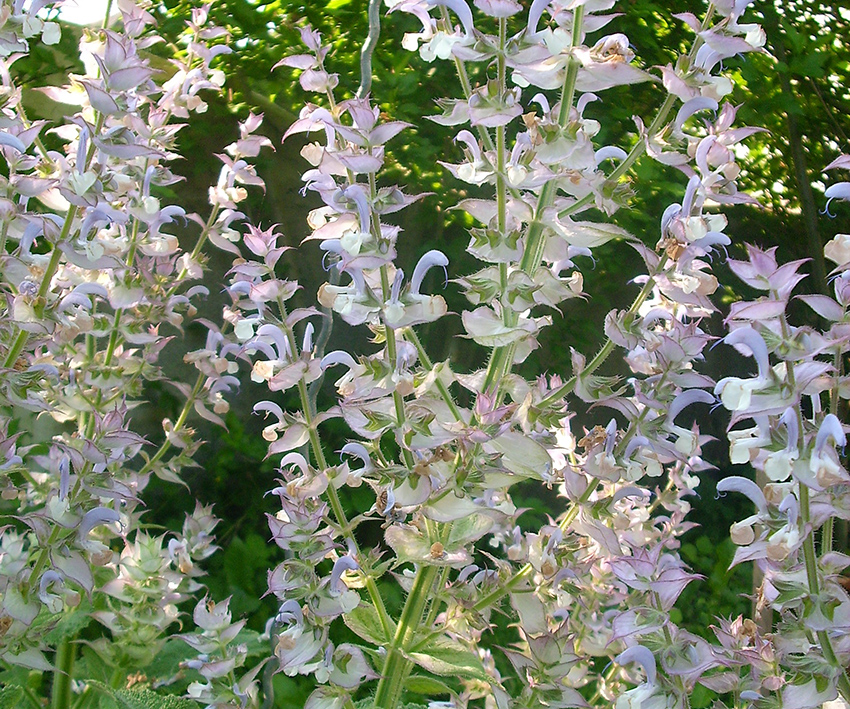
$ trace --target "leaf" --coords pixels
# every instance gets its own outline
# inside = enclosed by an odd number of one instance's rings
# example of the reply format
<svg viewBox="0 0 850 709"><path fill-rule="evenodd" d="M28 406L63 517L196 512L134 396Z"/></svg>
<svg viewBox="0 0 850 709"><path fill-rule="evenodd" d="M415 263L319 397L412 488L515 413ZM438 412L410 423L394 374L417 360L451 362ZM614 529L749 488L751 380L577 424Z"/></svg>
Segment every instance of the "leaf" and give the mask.
<svg viewBox="0 0 850 709"><path fill-rule="evenodd" d="M835 322L841 321L844 316L844 310L835 300L824 295L801 295L796 297L804 302L819 315L828 320Z"/></svg>
<svg viewBox="0 0 850 709"><path fill-rule="evenodd" d="M850 155L841 155L823 168L824 171L839 168L846 169L850 169Z"/></svg>
<svg viewBox="0 0 850 709"><path fill-rule="evenodd" d="M543 480L548 479L551 473L551 458L545 448L535 441L517 432L508 431L486 443L484 449L502 454L501 464L510 471L522 477Z"/></svg>
<svg viewBox="0 0 850 709"><path fill-rule="evenodd" d="M374 705L374 697L369 697L357 701L354 705L356 709L372 709ZM425 709L424 705L413 703L399 704L397 709Z"/></svg>
<svg viewBox="0 0 850 709"><path fill-rule="evenodd" d="M262 635L256 631L249 629L242 629L234 640L235 644L246 645L246 657L267 656L269 652L269 645L268 640L264 640Z"/></svg>
<svg viewBox="0 0 850 709"><path fill-rule="evenodd" d="M15 685L8 685L0 689L0 706L5 707L16 707L22 705L23 695L24 691L22 687Z"/></svg>
<svg viewBox="0 0 850 709"><path fill-rule="evenodd" d="M459 546L464 546L479 539L493 528L493 518L487 515L479 513L473 513L455 521L451 528L449 539L447 544L447 548L452 549Z"/></svg>
<svg viewBox="0 0 850 709"><path fill-rule="evenodd" d="M363 600L355 609L343 616L346 626L359 637L377 646L386 645L389 641L385 634L377 610L370 604Z"/></svg>
<svg viewBox="0 0 850 709"><path fill-rule="evenodd" d="M625 230L613 224L581 221L582 222L561 222L556 219L549 222L550 226L555 230L556 234L573 246L589 248L595 248L615 238L634 240L633 236Z"/></svg>
<svg viewBox="0 0 850 709"><path fill-rule="evenodd" d="M785 310L786 304L783 300L772 300L764 298L753 301L740 301L731 304L729 316L727 318L727 322L734 320L739 320L762 321L776 318L783 314Z"/></svg>
<svg viewBox="0 0 850 709"><path fill-rule="evenodd" d="M438 675L478 680L489 684L492 678L488 676L478 656L460 644L445 637L440 637L430 641L418 652L409 653L409 658L428 671Z"/></svg>
<svg viewBox="0 0 850 709"><path fill-rule="evenodd" d="M195 701L173 695L160 694L148 689L114 689L103 683L91 681L87 684L93 687L105 697L111 699L117 709L199 709L199 705Z"/></svg>
<svg viewBox="0 0 850 709"><path fill-rule="evenodd" d="M351 0L330 0L326 5L326 9L332 11L350 4Z"/></svg>
<svg viewBox="0 0 850 709"><path fill-rule="evenodd" d="M180 663L194 657L197 653L182 640L174 639L169 639L164 645L154 658L144 669L144 674L150 678L164 678L171 677L175 672Z"/></svg>
<svg viewBox="0 0 850 709"><path fill-rule="evenodd" d="M52 671L54 668L48 661L41 651L35 648L29 648L17 654L6 652L0 654L0 660L10 664L35 670L48 671Z"/></svg>
<svg viewBox="0 0 850 709"><path fill-rule="evenodd" d="M413 527L405 525L393 525L386 530L385 535L386 543L395 551L398 565L408 562L439 566L454 566L458 567L470 563L472 559L469 553L463 548L454 548L450 546L442 550L434 551L431 541ZM489 524L488 529L492 522L488 520Z"/></svg>
<svg viewBox="0 0 850 709"><path fill-rule="evenodd" d="M790 684L786 685L782 691L782 706L793 707L800 709L813 709L820 706L825 702L832 701L837 696L837 692L830 682L823 691L818 691L816 680L814 678L805 684L800 685Z"/></svg>
<svg viewBox="0 0 850 709"><path fill-rule="evenodd" d="M91 620L89 613L91 609L90 604L86 603L85 607L76 609L72 612L66 615L45 635L44 640L45 644L52 647L59 644L64 640L75 636L90 624Z"/></svg>
<svg viewBox="0 0 850 709"><path fill-rule="evenodd" d="M405 689L416 694L429 695L441 695L446 694L453 695L454 693L450 687L438 679L421 675L413 674L405 682Z"/></svg>

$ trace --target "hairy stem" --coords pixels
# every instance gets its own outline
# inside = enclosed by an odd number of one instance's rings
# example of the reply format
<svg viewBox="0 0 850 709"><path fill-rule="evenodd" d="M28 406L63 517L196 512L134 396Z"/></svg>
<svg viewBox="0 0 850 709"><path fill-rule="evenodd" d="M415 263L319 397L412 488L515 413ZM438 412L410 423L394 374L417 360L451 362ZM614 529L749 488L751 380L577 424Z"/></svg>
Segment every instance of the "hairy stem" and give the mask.
<svg viewBox="0 0 850 709"><path fill-rule="evenodd" d="M434 365L423 345L411 326L404 331L404 337L416 348L420 362L425 370L429 371L433 371ZM444 382L438 376L435 381L438 390L441 396L449 408L454 418L458 421L463 421L461 413L455 401Z"/></svg>
<svg viewBox="0 0 850 709"><path fill-rule="evenodd" d="M800 513L800 532L803 536L803 551L806 576L810 599L818 603L820 592L820 587L817 556L814 543L814 530L811 524L811 512L809 488L802 482L798 482ZM824 630L817 630L816 635L824 658L834 670L837 676L839 693L850 704L850 680L836 655L828 632ZM797 390L794 361L786 361L786 373L788 384L792 391ZM784 314L779 317L783 339L789 340L792 334L786 318ZM803 413L799 401L795 407L798 421L798 428L801 433L805 430ZM799 435L798 448L800 457L805 456L805 436ZM771 291L771 296L775 298L780 297L776 291ZM833 534L830 529L829 536Z"/></svg>
<svg viewBox="0 0 850 709"><path fill-rule="evenodd" d="M426 609L434 582L440 570L435 566L420 566L417 570L411 590L407 598L398 624L387 651L373 705L377 709L396 709L400 704L404 681L412 663L405 656L404 652L407 644L420 626Z"/></svg>
<svg viewBox="0 0 850 709"><path fill-rule="evenodd" d="M297 385L302 411L308 428L310 444L317 467L321 470L326 470L329 466L315 424L316 411L305 383L302 378ZM328 498L336 520L337 527L346 539L358 559L363 558L354 535L348 518L335 486L329 485L327 491ZM382 628L388 638L392 632L392 623L377 584L369 573L364 573L366 588L372 602L378 613ZM285 303L281 298L277 301L282 323L290 349L293 355L298 351L293 330L286 322L288 313Z"/></svg>

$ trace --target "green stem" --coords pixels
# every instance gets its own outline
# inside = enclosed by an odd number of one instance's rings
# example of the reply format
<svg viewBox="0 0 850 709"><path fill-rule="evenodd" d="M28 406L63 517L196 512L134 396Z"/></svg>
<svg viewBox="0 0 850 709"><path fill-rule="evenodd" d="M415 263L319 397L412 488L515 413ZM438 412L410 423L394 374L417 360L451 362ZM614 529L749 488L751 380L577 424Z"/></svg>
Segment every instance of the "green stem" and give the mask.
<svg viewBox="0 0 850 709"><path fill-rule="evenodd" d="M646 141L640 140L632 147L627 156L612 172L606 182L616 183L646 151ZM668 94L646 131L647 139L658 132L666 121L676 101L676 96ZM683 72L687 71L696 56L697 52L704 42L698 33L688 54L680 57L679 64L679 69ZM559 218L565 217L592 202L594 196L589 193L558 214ZM715 11L714 5L710 4L701 25L700 31L706 30L709 26Z"/></svg>
<svg viewBox="0 0 850 709"><path fill-rule="evenodd" d="M412 327L408 327L405 331L404 337L413 344L417 351L420 362L426 371L433 371L434 367L433 363L421 342ZM463 419L461 413L457 405L447 387L438 376L435 381L438 390L456 420L461 422Z"/></svg>
<svg viewBox="0 0 850 709"><path fill-rule="evenodd" d="M453 59L460 84L465 98L469 100L473 93L471 82L464 61L453 55ZM495 148L492 138L485 127L479 125L475 127L486 151L493 151ZM447 31L451 33L451 25L448 11L444 5L440 6L441 17Z"/></svg>
<svg viewBox="0 0 850 709"><path fill-rule="evenodd" d="M45 271L42 282L40 285L37 296L39 298L45 298L50 289L51 281L57 270L60 262L62 253L60 249L55 246L51 254L51 258ZM66 240L70 231L71 224L76 215L76 207L72 206L67 215L59 240L61 242Z"/></svg>
<svg viewBox="0 0 850 709"><path fill-rule="evenodd" d="M76 645L71 638L65 638L57 648L56 653L51 698L51 709L68 709L71 704L71 683L75 661Z"/></svg>
<svg viewBox="0 0 850 709"><path fill-rule="evenodd" d="M800 509L800 528L803 535L803 551L807 582L809 589L809 598L814 602L819 602L820 589L817 558L814 542L814 530L811 525L810 495L808 487L800 481L798 485ZM828 633L824 630L818 630L816 634L824 658L835 670L838 680L838 690L843 698L850 704L850 681L844 668L838 660ZM792 391L796 391L796 379L794 363L789 360L786 364L786 373L788 384ZM780 318L782 336L785 341L791 338L791 331L784 313ZM805 430L802 410L798 402L796 409L799 431ZM805 453L804 436L800 436L798 445L801 458ZM777 291L771 291L771 297L779 298ZM831 529L829 535L830 539L832 535Z"/></svg>
<svg viewBox="0 0 850 709"><path fill-rule="evenodd" d="M843 359L841 355L841 348L836 348L833 361L834 373L834 384L829 393L829 409L830 413L837 416L838 412L839 398L839 386L843 371ZM829 517L824 524L822 532L821 549L822 554L832 551L834 543L833 534L834 534L835 518Z"/></svg>
<svg viewBox="0 0 850 709"><path fill-rule="evenodd" d="M519 267L532 276L539 264L544 244L542 216L544 212L552 203L557 192L556 180L550 180L543 187L538 198L534 218L529 227ZM492 350L482 387L483 391L497 390L505 373L509 371L512 365L514 348L510 346L501 346ZM562 129L566 127L575 91L575 83L578 71L578 60L571 57L568 64L561 92L561 104L559 112L559 125ZM582 32L584 8L580 6L574 10L571 43L571 48L575 47ZM507 327L515 325L518 317L516 313L509 308L503 308L503 319ZM496 144L497 161L503 161L502 152ZM497 185L500 171L497 165Z"/></svg>
<svg viewBox="0 0 850 709"><path fill-rule="evenodd" d="M72 705L72 709L83 709L83 707L89 704L91 699L94 695L90 687L86 686L85 688Z"/></svg>
<svg viewBox="0 0 850 709"><path fill-rule="evenodd" d="M215 205L211 211L207 221L204 226L196 244L190 255L190 260L196 260L203 248L208 237L209 233L217 218L220 210L220 205ZM186 274L186 269L184 269L178 277L180 281Z"/></svg>
<svg viewBox="0 0 850 709"><path fill-rule="evenodd" d="M29 588L30 582L38 582L48 560L48 556L50 551L58 541L61 533L64 528L57 524L52 528L49 536L45 544L39 551L38 557L29 576L29 580L22 585L22 594L26 596Z"/></svg>
<svg viewBox="0 0 850 709"><path fill-rule="evenodd" d="M821 542L821 554L825 554L832 551L833 545L834 520L831 516L824 524L822 531Z"/></svg>
<svg viewBox="0 0 850 709"><path fill-rule="evenodd" d="M61 259L62 253L58 245L67 241L78 210L77 206L71 205L66 216L58 241L53 246L50 260L42 277L42 281L37 294L37 301L44 302L49 291L53 277L58 269ZM16 362L28 339L28 333L23 330L19 330L4 362L4 367L11 368ZM82 170L77 169L82 173L87 171L93 158L96 146L93 138L102 130L104 122L104 116L98 112L92 138L85 158L85 162Z"/></svg>
<svg viewBox="0 0 850 709"><path fill-rule="evenodd" d="M415 636L416 630L420 627L439 568L435 566L420 566L417 570L411 590L407 598L385 659L373 704L376 709L395 709L400 705L404 682L411 663L403 654L409 640Z"/></svg>
<svg viewBox="0 0 850 709"><path fill-rule="evenodd" d="M318 468L323 471L329 468L315 424L315 413L306 384L302 378L297 385L302 409L308 429L311 448ZM361 552L352 532L349 521L336 489L331 484L326 491L338 526L341 532L349 541L357 558L361 558ZM390 637L392 633L392 622L374 578L364 573L366 588L373 605L376 609L386 637ZM293 356L297 351L294 333L286 322L288 315L285 303L280 297L277 301L281 316L281 323L284 328Z"/></svg>
<svg viewBox="0 0 850 709"><path fill-rule="evenodd" d="M497 210L497 226L501 239L505 238L507 216L506 165L506 128L504 124L496 127L496 188ZM506 90L506 59L505 55L506 35L506 18L499 18L499 51L497 63L497 80L500 93L504 97ZM500 264L500 269L503 265L506 269L506 264Z"/></svg>
<svg viewBox="0 0 850 709"><path fill-rule="evenodd" d="M201 390L206 379L206 374L199 374L192 391L185 404L177 420L173 426L172 433L176 435L181 430L185 424L189 414ZM167 436L160 447L142 468L139 474L141 476L152 470L152 469L162 458L172 445Z"/></svg>
<svg viewBox="0 0 850 709"><path fill-rule="evenodd" d="M410 471L414 468L415 462L412 452L405 447L404 436L404 430L406 419L403 397L395 388L392 393L399 435L398 443L405 464ZM389 368L395 374L397 365L397 351L395 330L384 321L384 330ZM391 296L388 266L385 264L380 267L380 273L382 296L383 303L387 303ZM371 227L373 236L379 243L383 239L382 234L379 215L372 208L371 213ZM370 201L373 205L377 195L377 187L374 173L369 173Z"/></svg>
<svg viewBox="0 0 850 709"><path fill-rule="evenodd" d="M105 11L104 18L102 22L102 29L107 29L109 25L109 21L113 4L113 0L108 0L106 6Z"/></svg>
<svg viewBox="0 0 850 709"><path fill-rule="evenodd" d="M807 531L803 544L806 573L810 596L813 600L817 600L819 593L819 584L816 554L814 544L813 534L808 528L810 520L810 510L809 489L803 484L799 483L801 524ZM844 700L850 703L850 683L845 670L837 658L828 633L824 630L818 630L816 635L825 659L833 667L837 674L839 692Z"/></svg>

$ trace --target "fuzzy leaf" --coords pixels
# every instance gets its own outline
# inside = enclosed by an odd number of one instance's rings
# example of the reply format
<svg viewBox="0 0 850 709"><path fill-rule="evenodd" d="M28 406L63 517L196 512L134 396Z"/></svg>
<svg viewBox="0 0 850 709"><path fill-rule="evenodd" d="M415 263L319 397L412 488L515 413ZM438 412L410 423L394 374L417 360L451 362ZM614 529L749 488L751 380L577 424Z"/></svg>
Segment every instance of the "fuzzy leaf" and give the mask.
<svg viewBox="0 0 850 709"><path fill-rule="evenodd" d="M454 694L450 687L441 681L434 678L421 675L411 675L405 682L405 689L416 694L429 695L433 695Z"/></svg>
<svg viewBox="0 0 850 709"><path fill-rule="evenodd" d="M90 614L91 606L87 603L82 607L77 609L63 616L56 626L45 635L44 642L50 646L55 646L59 644L64 640L75 636L90 624L92 619ZM1 702L0 706L5 706Z"/></svg>
<svg viewBox="0 0 850 709"><path fill-rule="evenodd" d="M190 659L196 656L197 652L181 639L169 639L166 642L151 662L144 669L144 674L150 678L164 678L169 677L174 674L174 668L178 666L180 662Z"/></svg>
<svg viewBox="0 0 850 709"><path fill-rule="evenodd" d="M784 313L786 304L783 300L772 300L761 298L755 301L742 301L731 304L730 311L727 321L736 320L762 321L776 318Z"/></svg>
<svg viewBox="0 0 850 709"><path fill-rule="evenodd" d="M90 685L103 695L111 699L117 709L200 709L195 701L173 695L160 694L148 689L114 689L100 682L90 681Z"/></svg>
<svg viewBox="0 0 850 709"><path fill-rule="evenodd" d="M842 155L837 158L831 162L823 169L824 171L839 168L850 169L850 155Z"/></svg>
<svg viewBox="0 0 850 709"><path fill-rule="evenodd" d="M618 226L606 223L584 222L563 222L554 219L550 224L557 234L572 246L588 248L594 248L616 238L621 238L631 240L635 239L630 233Z"/></svg>
<svg viewBox="0 0 850 709"><path fill-rule="evenodd" d="M452 526L448 542L446 546L451 549L473 542L479 539L493 528L493 520L490 516L479 513L473 513L454 522Z"/></svg>
<svg viewBox="0 0 850 709"><path fill-rule="evenodd" d="M509 431L486 443L484 448L502 454L501 462L504 467L519 476L540 480L548 478L551 472L551 458L545 448L536 442L520 433Z"/></svg>
<svg viewBox="0 0 850 709"><path fill-rule="evenodd" d="M804 302L818 314L826 319L834 322L841 321L844 315L844 310L837 302L828 296L815 294L817 295L801 295L797 297Z"/></svg>
<svg viewBox="0 0 850 709"><path fill-rule="evenodd" d="M782 706L791 707L798 709L813 709L820 706L825 702L829 702L836 698L837 692L834 686L830 682L823 691L818 691L816 679L813 679L802 685L789 684L784 687L782 691Z"/></svg>
<svg viewBox="0 0 850 709"><path fill-rule="evenodd" d="M491 679L487 674L478 656L460 644L445 637L440 637L430 641L417 652L409 653L409 658L428 671L441 676L453 676L461 678L478 680L489 684Z"/></svg>
<svg viewBox="0 0 850 709"><path fill-rule="evenodd" d="M23 688L15 685L8 685L0 689L0 706L5 707L15 707L23 705Z"/></svg>
<svg viewBox="0 0 850 709"><path fill-rule="evenodd" d="M385 533L385 538L388 545L395 551L398 564L410 562L440 566L461 566L471 562L471 557L466 550L461 548L455 549L444 549L441 553L436 550L425 536L410 526L395 525L388 528Z"/></svg>
<svg viewBox="0 0 850 709"><path fill-rule="evenodd" d="M7 653L0 653L0 659L9 664L36 670L44 671L48 672L54 669L40 650L34 648L30 648L18 654Z"/></svg>
<svg viewBox="0 0 850 709"><path fill-rule="evenodd" d="M378 646L386 645L389 641L384 632L377 610L369 603L362 601L357 607L348 613L344 614L343 619L347 627L359 637L366 641Z"/></svg>

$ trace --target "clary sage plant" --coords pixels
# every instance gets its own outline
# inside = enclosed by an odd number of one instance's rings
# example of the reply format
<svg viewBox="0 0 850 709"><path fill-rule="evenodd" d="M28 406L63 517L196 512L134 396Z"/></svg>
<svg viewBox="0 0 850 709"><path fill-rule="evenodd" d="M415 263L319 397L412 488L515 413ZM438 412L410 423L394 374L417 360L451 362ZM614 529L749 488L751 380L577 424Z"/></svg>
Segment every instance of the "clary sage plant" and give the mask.
<svg viewBox="0 0 850 709"><path fill-rule="evenodd" d="M263 185L251 162L270 141L257 133L262 117L249 115L225 155L204 216L166 201L181 132L225 79L213 60L230 49L226 32L208 23L208 5L195 9L170 74L153 71L145 51L159 41L148 2L119 0L120 21L84 33L79 52L86 72L44 92L68 106L66 123L28 119L13 68L35 42L56 43L60 32L51 3L4 0L0 14L0 153L0 257L3 299L0 327L0 482L3 518L0 545L0 658L5 668L0 705L43 707L291 707L272 691L274 673L313 678L308 709L425 707L674 709L688 707L698 685L715 697L713 707L840 707L850 698L850 599L838 580L850 557L834 549L833 521L850 518L850 476L842 463L850 291L850 235L836 236L824 251L836 265L833 294L801 297L828 329L792 325L785 316L803 262L780 263L775 250L747 246L747 259L727 261L733 273L761 296L732 304L725 334L706 331L718 282L710 267L731 243L720 205L753 201L736 189L738 145L757 129L737 126L723 61L764 45L762 29L743 19L748 0L713 2L702 17L675 15L694 34L689 50L667 67L644 69L626 35L605 32L615 0L474 0L389 1L392 21L411 23L403 45L426 62L452 61L460 88L431 116L459 145L446 176L477 187L459 206L473 221L468 249L481 268L458 275L441 251L424 251L416 264L397 264L397 213L422 197L381 180L387 145L402 140L408 124L384 119L364 90L342 101L328 48L308 25L301 32L305 48L280 62L313 97L284 137L306 133L304 186L324 204L311 213L304 252L333 274L307 308L279 265L286 248L277 230L250 224L238 209L249 185ZM268 590L280 607L263 634L250 633L222 599L203 594L203 561L216 550L212 510L199 504L180 530L154 535L143 523L144 490L152 474L177 484L200 444L189 425L192 412L220 425L242 377L268 386L268 398L253 405L280 472L268 525L281 562L268 572ZM742 473L722 480L717 490L749 497L755 512L731 527L737 563L751 563L760 572L755 618L720 619L700 637L675 625L670 614L684 587L698 579L677 553L705 462L695 417L720 404L730 412L729 454ZM539 376L522 366L556 309L583 307L583 278L595 248L614 239L646 264L631 305L604 318L605 345L593 355L572 350L572 371ZM173 382L186 404L155 446L133 429L133 412L203 296L206 246L233 253L221 323L205 322L207 343L184 356L198 371L194 383ZM466 336L490 355L481 371L458 372L428 355L415 326L450 317L445 299L425 287L433 268L453 274L470 304L460 315ZM614 218L640 187L624 178L642 156L682 172L682 200L659 214L656 234L629 235ZM636 117L631 146L600 145L593 104L618 100L618 86L658 81L668 94L654 113ZM525 529L510 488L534 480L562 503L541 528ZM718 338L751 360L755 374L713 381L701 368L702 352ZM371 332L371 351L321 351L330 317ZM333 418L345 423L349 439L338 452L326 445L323 425ZM335 404L317 408L314 386L327 372L335 381ZM609 357L620 356L632 374L619 380L596 373ZM201 233L191 251L180 248L185 219L197 222ZM583 425L576 411L610 412L606 426ZM352 510L348 488L364 488L370 506ZM381 530L382 545L364 548L365 527ZM366 67L378 25L378 3L371 2L373 35L364 53ZM828 198L850 199L847 182L829 187ZM282 408L284 390L300 399L300 411ZM177 638L184 653L161 657ZM828 168L850 169L842 156Z"/></svg>

